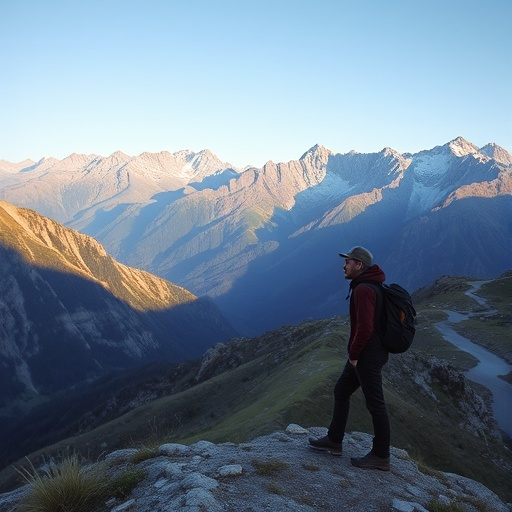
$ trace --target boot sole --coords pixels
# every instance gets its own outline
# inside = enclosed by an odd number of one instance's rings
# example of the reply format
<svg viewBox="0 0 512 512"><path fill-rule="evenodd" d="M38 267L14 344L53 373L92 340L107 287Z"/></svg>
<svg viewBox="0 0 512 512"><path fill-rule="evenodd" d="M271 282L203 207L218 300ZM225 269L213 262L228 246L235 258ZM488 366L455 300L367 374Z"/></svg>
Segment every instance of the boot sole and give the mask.
<svg viewBox="0 0 512 512"><path fill-rule="evenodd" d="M332 449L328 448L318 447L312 446L314 445L309 445L309 448L316 451L322 452L326 452L334 456L342 456L342 452L340 451L336 451Z"/></svg>
<svg viewBox="0 0 512 512"><path fill-rule="evenodd" d="M390 466L367 465L362 465L354 464L351 459L351 462L352 466L362 469L374 469L382 471L390 471Z"/></svg>

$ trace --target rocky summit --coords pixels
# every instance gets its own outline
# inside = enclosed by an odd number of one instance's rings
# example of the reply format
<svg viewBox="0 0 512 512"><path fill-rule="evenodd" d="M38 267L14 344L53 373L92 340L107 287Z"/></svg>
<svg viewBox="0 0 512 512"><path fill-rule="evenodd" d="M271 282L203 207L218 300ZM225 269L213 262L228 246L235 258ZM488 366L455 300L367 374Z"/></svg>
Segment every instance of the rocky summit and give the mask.
<svg viewBox="0 0 512 512"><path fill-rule="evenodd" d="M350 457L357 457L366 453L371 445L371 435L353 431L345 437L342 458L308 449L308 436L324 436L327 429L320 427L304 428L293 423L284 430L240 444L228 443L216 444L203 440L189 446L175 443L162 444L152 454L151 458L139 457L141 449L125 449L110 453L105 459L111 473L118 473L136 465L143 470L144 477L130 494L121 499L109 498L100 512L148 512L173 511L177 512L272 511L293 511L297 512L336 511L368 512L372 511L423 512L430 510L448 510L508 512L510 508L485 486L470 479L453 474L431 470L413 461L404 449L391 448L391 471L363 470L351 466ZM0 512L12 512L20 504L29 488L25 487L0 497Z"/></svg>

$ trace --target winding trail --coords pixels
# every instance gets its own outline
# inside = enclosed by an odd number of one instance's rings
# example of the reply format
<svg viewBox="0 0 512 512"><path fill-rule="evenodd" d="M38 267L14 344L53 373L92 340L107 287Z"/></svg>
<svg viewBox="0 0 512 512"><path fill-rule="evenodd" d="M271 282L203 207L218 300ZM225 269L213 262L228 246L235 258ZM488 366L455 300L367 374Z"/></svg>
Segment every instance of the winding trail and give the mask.
<svg viewBox="0 0 512 512"><path fill-rule="evenodd" d="M508 436L512 438L512 385L499 377L499 375L506 375L512 371L512 366L503 359L497 356L483 347L474 343L457 333L451 326L476 314L470 313L465 314L447 310L442 310L448 315L447 319L434 325L446 340L458 348L473 355L479 361L477 365L465 373L467 378L488 388L492 392L493 400L492 405L494 416L499 426ZM487 281L469 282L472 288L465 293L479 303L486 311L475 313L479 316L490 316L496 314L496 310L491 310L484 299L475 294Z"/></svg>

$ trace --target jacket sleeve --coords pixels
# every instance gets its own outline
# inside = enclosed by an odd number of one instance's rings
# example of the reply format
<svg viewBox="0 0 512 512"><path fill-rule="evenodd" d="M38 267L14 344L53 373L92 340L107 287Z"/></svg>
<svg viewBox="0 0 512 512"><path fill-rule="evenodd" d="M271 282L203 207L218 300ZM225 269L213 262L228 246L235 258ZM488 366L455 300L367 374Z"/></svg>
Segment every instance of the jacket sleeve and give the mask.
<svg viewBox="0 0 512 512"><path fill-rule="evenodd" d="M355 331L349 351L349 358L352 360L357 360L361 352L365 347L369 341L374 331L374 319L376 303L376 292L368 286L361 284L354 289L353 296L355 311L355 326L350 326Z"/></svg>

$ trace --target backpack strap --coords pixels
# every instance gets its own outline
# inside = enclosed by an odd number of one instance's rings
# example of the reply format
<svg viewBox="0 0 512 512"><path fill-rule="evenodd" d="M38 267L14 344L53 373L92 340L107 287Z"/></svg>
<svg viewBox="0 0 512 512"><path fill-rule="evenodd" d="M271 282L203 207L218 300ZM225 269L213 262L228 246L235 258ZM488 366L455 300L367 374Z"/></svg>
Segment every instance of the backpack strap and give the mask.
<svg viewBox="0 0 512 512"><path fill-rule="evenodd" d="M382 338L385 332L385 322L384 293L383 289L381 285L374 282L363 282L359 284L363 284L371 288L375 291L376 295L376 299L374 319L374 331Z"/></svg>

